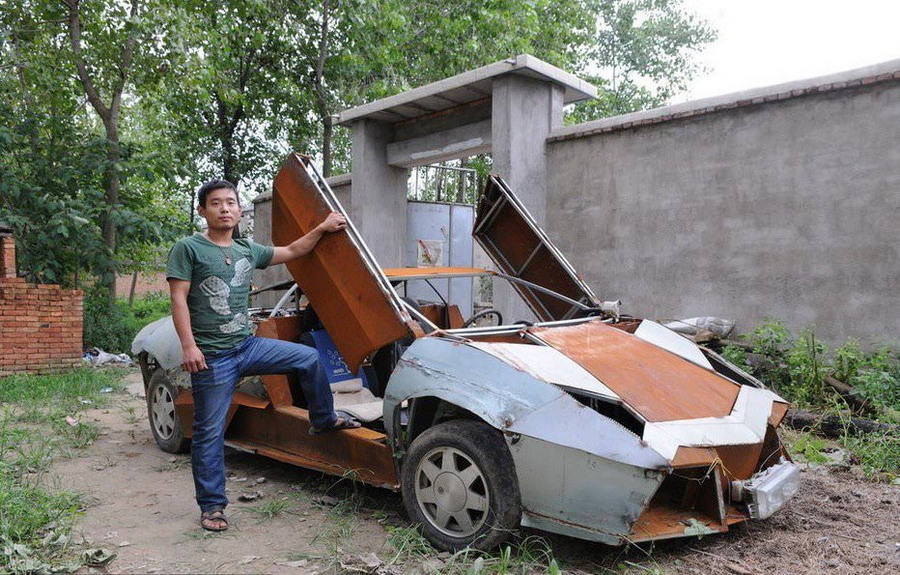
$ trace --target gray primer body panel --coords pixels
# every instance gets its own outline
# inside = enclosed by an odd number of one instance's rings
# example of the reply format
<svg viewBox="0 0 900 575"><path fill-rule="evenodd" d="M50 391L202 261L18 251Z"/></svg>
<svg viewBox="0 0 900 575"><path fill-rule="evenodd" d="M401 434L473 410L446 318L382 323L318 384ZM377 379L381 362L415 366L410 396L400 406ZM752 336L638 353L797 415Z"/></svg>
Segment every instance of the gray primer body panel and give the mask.
<svg viewBox="0 0 900 575"><path fill-rule="evenodd" d="M417 339L404 354L387 387L384 404L384 420L389 438L396 449L400 447L396 415L401 401L418 397L436 397L470 411L505 434L515 464L523 505L523 524L611 544L619 544L657 489L665 474L658 470L668 469L668 461L641 442L640 438L619 424L582 405L561 389L514 367L494 356L464 343L436 337Z"/></svg>
<svg viewBox="0 0 900 575"><path fill-rule="evenodd" d="M522 525L613 545L621 544L630 531L633 524L648 504L665 476L663 473L617 462L549 441L522 436L520 440L508 442L519 479L523 510Z"/></svg>

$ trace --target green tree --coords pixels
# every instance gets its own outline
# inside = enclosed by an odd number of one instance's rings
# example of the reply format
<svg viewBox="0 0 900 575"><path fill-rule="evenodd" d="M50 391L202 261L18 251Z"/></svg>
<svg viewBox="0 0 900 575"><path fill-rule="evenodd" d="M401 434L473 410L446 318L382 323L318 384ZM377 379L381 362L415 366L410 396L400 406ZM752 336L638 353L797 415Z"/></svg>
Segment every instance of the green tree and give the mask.
<svg viewBox="0 0 900 575"><path fill-rule="evenodd" d="M135 4L90 3L90 9L70 0L25 0L16 4L0 3L0 48L5 66L0 67L0 193L0 217L15 226L21 266L34 281L61 283L68 286L90 283L91 275L101 278L110 296L118 261L138 246L159 241L159 221L166 221L165 210L160 210L159 187L145 183L165 181L164 170L122 120L126 101L136 99L124 89L130 71L145 63L122 53L136 34ZM149 30L155 23L146 14L139 22ZM135 176L134 186L126 178Z"/></svg>
<svg viewBox="0 0 900 575"><path fill-rule="evenodd" d="M166 71L158 77L153 96L145 95L158 110L156 129L164 132L173 146L182 150L181 159L192 171L192 188L201 180L222 177L236 184L268 179L277 158L284 154L285 124L292 121L286 111L287 86L284 70L286 61L296 57L288 41L285 2L278 0L188 0L173 6L164 39L170 50Z"/></svg>
<svg viewBox="0 0 900 575"><path fill-rule="evenodd" d="M572 112L570 121L581 121L658 105L684 87L698 70L692 56L715 36L707 25L685 10L680 0L461 0L452 3L438 0L324 0L311 7L301 0L293 0L293 17L297 23L292 29L308 31L294 38L298 54L291 74L297 87L306 82L314 87L312 98L300 90L294 103L306 111L293 113L292 117L306 117L312 104L319 124L291 123L291 143L322 155L325 174L331 174L333 162L347 167L348 138L339 136L338 149L333 150L332 116L342 109L387 96L519 53L530 53L550 63L587 77L601 88L598 100L581 105ZM310 131L317 133L319 146L309 149Z"/></svg>
<svg viewBox="0 0 900 575"><path fill-rule="evenodd" d="M687 84L700 70L693 57L717 37L709 25L685 9L681 0L582 0L591 24L585 39L584 55L575 71L599 87L598 99L579 104L568 120L573 123L660 106L673 96L686 88Z"/></svg>

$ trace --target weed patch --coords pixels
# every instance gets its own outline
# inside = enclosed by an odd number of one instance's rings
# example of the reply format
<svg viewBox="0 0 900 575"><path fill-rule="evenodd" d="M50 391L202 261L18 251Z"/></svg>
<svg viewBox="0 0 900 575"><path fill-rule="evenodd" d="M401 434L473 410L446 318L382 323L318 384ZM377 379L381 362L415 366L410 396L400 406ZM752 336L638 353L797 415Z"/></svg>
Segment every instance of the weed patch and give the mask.
<svg viewBox="0 0 900 575"><path fill-rule="evenodd" d="M530 536L515 544L504 546L492 552L488 552L470 548L463 549L440 559L440 566L433 565L441 574L458 575L474 573L482 574L543 573L557 574L562 572L553 555L550 545L544 538L537 536ZM424 537L413 527L388 527L388 544L393 550L393 556L386 562L390 565L400 565L425 561L434 561L435 551Z"/></svg>
<svg viewBox="0 0 900 575"><path fill-rule="evenodd" d="M109 398L99 392L105 387L121 388L121 370L95 370L83 368L71 372L44 376L12 376L0 379L0 402L4 403L0 416L0 560L11 572L30 572L71 571L77 569L81 563L69 540L69 531L88 503L81 494L48 486L46 474L54 459L72 449L81 449L93 443L101 432L96 424L77 420L78 412L88 407L105 405Z"/></svg>
<svg viewBox="0 0 900 575"><path fill-rule="evenodd" d="M745 345L725 346L723 355L772 387L787 400L800 407L831 413L847 419L851 412L848 402L856 407L862 416L889 423L900 423L900 356L897 349L885 346L870 352L864 351L856 340L850 340L840 347L831 350L819 340L811 329L804 330L796 337L779 321L768 319L750 333L741 337ZM896 431L879 434L855 435L848 424L838 444L853 454L852 460L859 463L867 476L895 479L900 471L900 436ZM825 462L822 440L804 433L793 444L793 451L812 463ZM851 387L853 392L845 397L825 381L831 377Z"/></svg>

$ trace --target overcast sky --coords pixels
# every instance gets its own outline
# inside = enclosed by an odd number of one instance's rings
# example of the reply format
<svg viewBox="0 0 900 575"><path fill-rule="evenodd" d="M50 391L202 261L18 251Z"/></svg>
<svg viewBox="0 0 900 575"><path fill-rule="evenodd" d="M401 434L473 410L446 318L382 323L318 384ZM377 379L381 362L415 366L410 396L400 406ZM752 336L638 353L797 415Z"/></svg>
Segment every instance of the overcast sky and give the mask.
<svg viewBox="0 0 900 575"><path fill-rule="evenodd" d="M684 5L707 20L718 32L718 39L701 54L699 60L710 69L693 82L687 93L673 100L680 102L848 70L900 58L900 0L684 0Z"/></svg>

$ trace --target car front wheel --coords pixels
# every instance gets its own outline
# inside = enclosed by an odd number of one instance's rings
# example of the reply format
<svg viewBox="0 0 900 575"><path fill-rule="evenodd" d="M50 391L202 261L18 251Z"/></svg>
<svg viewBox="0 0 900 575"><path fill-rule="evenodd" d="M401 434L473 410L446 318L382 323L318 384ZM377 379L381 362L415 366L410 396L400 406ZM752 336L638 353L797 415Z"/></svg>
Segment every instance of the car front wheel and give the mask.
<svg viewBox="0 0 900 575"><path fill-rule="evenodd" d="M167 377L165 370L160 368L153 373L147 392L148 414L152 433L157 444L163 451L170 453L185 453L189 450L190 440L184 437L183 429L174 402L178 394L177 390Z"/></svg>
<svg viewBox="0 0 900 575"><path fill-rule="evenodd" d="M484 422L468 420L454 420L431 427L412 442L402 469L402 493L405 506L411 519L419 525L424 535L440 550L456 550L469 546L486 550L499 546L518 526L521 514L521 500L512 458L501 434Z"/></svg>

